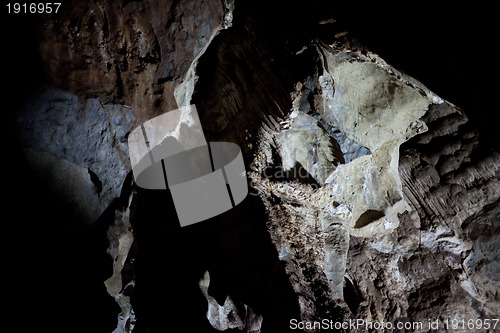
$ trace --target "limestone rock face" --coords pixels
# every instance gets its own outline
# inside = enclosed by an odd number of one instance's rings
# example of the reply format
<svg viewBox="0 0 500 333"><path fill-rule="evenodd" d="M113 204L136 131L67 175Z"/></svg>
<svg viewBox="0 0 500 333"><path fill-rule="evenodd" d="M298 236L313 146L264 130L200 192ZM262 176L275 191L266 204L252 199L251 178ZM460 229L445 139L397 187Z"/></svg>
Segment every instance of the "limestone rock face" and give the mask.
<svg viewBox="0 0 500 333"><path fill-rule="evenodd" d="M207 319L214 328L220 331L224 331L230 329L236 329L243 332L256 333L261 333L262 317L255 314L251 308L244 304L235 304L231 297L227 296L222 306L218 304L214 298L208 294L208 288L210 284L210 276L208 270L204 275L199 284L200 288L208 303Z"/></svg>
<svg viewBox="0 0 500 333"><path fill-rule="evenodd" d="M498 272L498 214L500 157L496 152L483 156L475 151L479 143L477 135L461 110L435 95L419 82L400 73L374 54L321 46L319 52L324 62L316 83L318 87L315 106L306 106L310 113L317 108L315 117L326 123L350 141L369 149L371 154L358 157L329 169L331 173L319 188L289 178L286 182L262 176L266 167L281 161L264 153L277 144L283 165L289 165L290 151L300 152L314 147L308 139L297 140L288 134L287 121L281 129L263 129L253 178L270 214L268 227L281 258L285 263L292 285L299 297L302 319L307 322L318 322L325 318L334 320L359 319L374 322L424 321L428 318L480 318L498 313L498 280L493 272ZM306 117L301 103L293 103L296 108L290 117ZM309 127L310 134L317 132Z"/></svg>
<svg viewBox="0 0 500 333"><path fill-rule="evenodd" d="M166 1L126 2L101 1L97 2L82 2L64 10L63 14L45 23L40 49L49 76L55 85L83 97L113 96L115 103L129 105L144 121L155 115L177 107L173 94L175 88L182 82L187 82L184 78L188 73L193 61L200 55L220 29L230 26L233 5L231 1L205 1L200 3L187 1Z"/></svg>
<svg viewBox="0 0 500 333"><path fill-rule="evenodd" d="M472 147L477 148L478 140L477 133L467 122L467 118L455 107L445 102L430 108L421 120L429 127L428 131L411 139L401 146L399 169L405 201L409 204L409 209L400 216L400 226L392 233L371 238L351 237L346 274L354 283L351 287L351 292L358 300L351 309L357 317L401 321L412 321L424 318L482 318L498 313L497 278L493 276L498 259L494 244L498 238L498 180L499 156L495 153L488 156L472 155ZM445 167L442 163L447 160L455 161ZM473 189L482 187L481 195ZM489 230L485 236L485 227Z"/></svg>
<svg viewBox="0 0 500 333"><path fill-rule="evenodd" d="M106 104L98 99L90 98L80 98L71 93L45 86L35 91L19 113L15 122L17 138L20 145L24 147L32 165L45 173L52 173L51 179L45 179L56 188L66 188L74 194L63 194L59 199L61 206L75 207L74 217L80 222L88 225L94 222L114 200L119 197L122 186L130 169L127 142L127 137L136 119L131 108L122 105ZM56 170L59 168L76 169L72 176ZM56 166L60 164L68 165L73 164L73 168ZM41 158L40 153L47 157Z"/></svg>
<svg viewBox="0 0 500 333"><path fill-rule="evenodd" d="M295 167L298 162L318 183L324 184L327 178L335 168L343 159L340 149L336 141L332 140L318 122L318 121L301 111L291 115L291 123L283 126L289 127L278 134L277 140L280 150L284 170L289 170Z"/></svg>
<svg viewBox="0 0 500 333"><path fill-rule="evenodd" d="M411 124L417 122L427 108L433 96L425 93L424 88L389 66L381 59L375 55L371 54L364 55L358 52L337 52L327 47L322 47L321 53L324 57L324 64L323 72L318 79L322 89L322 101L323 107L318 110L323 119L329 124L340 129L348 138L373 151L377 149L385 143L391 141L397 142L412 136L412 130L418 128L417 124Z"/></svg>
<svg viewBox="0 0 500 333"><path fill-rule="evenodd" d="M133 229L130 222L130 209L133 198L136 193L132 192L129 196L128 201L120 209L116 209L114 216L114 222L109 228L107 232L107 238L109 242L107 253L113 258L113 271L111 276L104 282L108 294L114 298L116 302L120 307L120 312L117 323L116 328L112 333L123 333L132 332L136 322L135 313L131 303L131 297L135 283L132 264L135 259L134 252L132 248L134 241Z"/></svg>

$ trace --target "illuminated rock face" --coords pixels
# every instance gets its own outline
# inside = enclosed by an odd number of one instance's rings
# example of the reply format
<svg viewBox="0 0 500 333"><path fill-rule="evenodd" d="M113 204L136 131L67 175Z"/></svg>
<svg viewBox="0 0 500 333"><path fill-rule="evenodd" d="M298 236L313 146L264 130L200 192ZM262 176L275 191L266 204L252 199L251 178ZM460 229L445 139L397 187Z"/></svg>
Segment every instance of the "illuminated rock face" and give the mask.
<svg viewBox="0 0 500 333"><path fill-rule="evenodd" d="M332 171L325 181L313 175L318 182L319 188L291 179L286 182L270 180L262 177L262 169L277 161L264 153L275 145L279 146L283 164L292 169L293 163L287 163L288 151L313 150L316 145L315 136L308 140L304 135L297 148L297 142L286 135L296 118L307 117L297 102L283 129L276 130L264 129L256 163L258 167L253 176L270 215L268 227L299 298L303 320L318 321L324 318L358 318L381 322L444 317L477 318L498 312L498 279L493 277L498 269L498 255L495 249L498 243L498 213L500 156L496 153L480 157L473 154L478 142L477 134L460 110L435 95L417 81L400 73L375 55L321 47L324 63L316 85L322 87L315 98L316 118L335 129L352 142L369 149L371 153L341 164L329 163L327 159L315 158L321 166L328 163ZM494 232L486 236L482 233L489 228ZM300 100L302 91L293 95Z"/></svg>
<svg viewBox="0 0 500 333"><path fill-rule="evenodd" d="M182 325L198 323L198 331L237 329L249 332L285 332L291 318L308 321L359 319L381 322L490 318L499 313L500 156L480 141L479 135L462 111L372 53L340 35L333 44L296 38L302 49L294 50L293 32L286 36L291 42L273 44L273 36L258 29L263 20L254 12L246 16L247 4L227 1L131 1L120 4L107 0L75 5L62 20L48 20L39 49L53 87L43 87L28 101L16 121L19 143L36 173L49 174L54 193L72 203L72 215L82 219L82 225L99 225L107 239L107 250L99 250L111 258L106 272L93 279L102 287L101 297L117 304L111 316L117 333L172 327L177 318ZM138 190L132 181L126 140L132 129L159 114L191 104L197 105L203 130L210 141L229 141L241 146L251 193L237 208L211 221L180 232L165 195ZM67 282L68 290L89 281L74 273Z"/></svg>
<svg viewBox="0 0 500 333"><path fill-rule="evenodd" d="M288 134L302 118L311 118L296 106L284 128L291 122L290 129L274 130L261 143L261 149L267 150L277 141L285 169L294 167L294 163L289 163L289 151L294 151L299 156L301 151L313 151L319 156L314 158L316 164L296 158L316 180L321 187L317 190L295 181L284 184L268 181L260 190L270 212L271 220L270 226L277 248L291 253L287 267L290 274L298 276L296 289L304 317L309 320L317 320L329 313L315 310L316 303L313 285L324 285L324 297L346 311L347 305L343 297L350 235L357 237L374 237L392 232L399 227L399 215L407 210L398 171L399 146L413 136L426 130L425 124L419 120L431 104L443 102L417 82L402 75L375 55L342 50L319 46L318 53L322 55L324 66L318 76L317 84L321 89L314 106L322 121L341 132L348 140L371 151L370 155L361 156L344 164L335 163L330 156L334 151L333 144L321 149L318 143L324 144L335 138L301 135L301 141ZM262 168L275 161L259 157L256 162ZM310 277L303 274L302 263L318 275ZM328 176L319 177L315 170L329 170ZM261 183L258 170L254 175L256 183ZM345 160L338 148L339 162ZM302 92L298 91L295 98L300 100ZM310 134L316 132L309 128L304 131ZM281 199L277 204L274 195Z"/></svg>

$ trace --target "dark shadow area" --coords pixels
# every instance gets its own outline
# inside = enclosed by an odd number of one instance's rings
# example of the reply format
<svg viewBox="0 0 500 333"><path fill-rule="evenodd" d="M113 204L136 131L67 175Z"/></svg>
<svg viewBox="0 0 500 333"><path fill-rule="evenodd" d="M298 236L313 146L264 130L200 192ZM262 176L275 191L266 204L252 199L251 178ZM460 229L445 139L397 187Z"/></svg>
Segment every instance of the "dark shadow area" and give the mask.
<svg viewBox="0 0 500 333"><path fill-rule="evenodd" d="M0 18L0 36L4 46L2 50L3 82L1 91L3 116L0 129L3 148L1 169L5 196L3 203L3 251L6 255L2 271L7 288L4 299L7 310L5 318L13 330L24 332L44 330L52 332L111 332L116 325L116 319L120 309L111 296L107 293L103 282L111 275L112 261L106 252L107 243L106 234L112 212L108 210L94 225L75 228L71 207L59 206L53 194L44 187L39 175L30 168L22 151L15 140L13 121L17 111L32 90L45 82L43 67L38 54L38 42L42 19L39 15L8 15L3 2Z"/></svg>
<svg viewBox="0 0 500 333"><path fill-rule="evenodd" d="M364 299L363 298L357 287L349 278L345 277L344 280L344 289L343 287L344 298L351 312L356 315L360 304Z"/></svg>
<svg viewBox="0 0 500 333"><path fill-rule="evenodd" d="M208 308L208 304L199 287L199 282L206 270L210 273L211 280L208 292L222 306L228 294L236 302L241 302L251 307L255 313L264 317L263 332L282 332L288 325L288 319L299 317L297 300L265 227L266 216L260 200L250 196L232 210L211 219L186 227L180 227L169 191L139 190L134 205L132 221L136 236L137 256L135 263L136 281L132 302L137 315L137 325L134 332L171 332L176 329L183 332L216 332L205 318Z"/></svg>
<svg viewBox="0 0 500 333"><path fill-rule="evenodd" d="M361 215L356 222L354 228L361 228L385 216L384 212L376 210L368 210L361 214Z"/></svg>
<svg viewBox="0 0 500 333"><path fill-rule="evenodd" d="M4 253L8 253L3 268L3 274L9 287L3 300L7 306L8 320L15 329L23 332L40 330L44 328L52 332L111 332L116 325L116 319L120 309L111 296L107 294L104 282L112 274L112 261L106 252L107 245L106 232L113 216L114 207L107 210L94 225L74 228L71 210L57 204L55 198L43 186L41 181L26 164L21 149L10 142L3 151L9 156L9 164L3 166L4 175L8 175L4 190L9 194L4 204L8 211L4 212L11 218L4 218L3 240Z"/></svg>
<svg viewBox="0 0 500 333"><path fill-rule="evenodd" d="M38 44L43 19L38 15L16 15L7 13L6 2L3 2L0 14L0 36L4 46L0 56L3 64L3 80L1 96L2 96L3 108L8 121L2 121L2 130L6 125L10 125L10 121L31 91L34 88L46 80L41 59L38 53Z"/></svg>

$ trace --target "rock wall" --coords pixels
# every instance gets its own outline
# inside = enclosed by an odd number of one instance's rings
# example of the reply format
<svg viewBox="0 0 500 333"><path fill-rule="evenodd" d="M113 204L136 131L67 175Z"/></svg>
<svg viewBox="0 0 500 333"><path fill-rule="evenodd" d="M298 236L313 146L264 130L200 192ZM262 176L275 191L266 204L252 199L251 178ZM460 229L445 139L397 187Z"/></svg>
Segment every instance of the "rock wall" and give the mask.
<svg viewBox="0 0 500 333"><path fill-rule="evenodd" d="M12 124L15 162L23 167L11 174L28 176L22 183L35 188L27 195L18 189L14 202L33 201L43 217L52 223L31 226L25 234L35 248L51 245L35 268L50 267L42 295L61 301L52 311L54 331L143 332L239 330L245 332L289 332L292 318L307 323L361 319L373 322L419 322L494 318L500 312L498 290L499 286L500 156L489 139L493 134L481 132L466 113L352 38L334 18L341 9L318 0L297 7L281 1L95 1L67 5L61 13L41 21L38 51L47 77L17 107ZM188 104L195 104L208 141L229 141L240 145L248 173L250 195L235 209L203 223L180 229L168 192L142 190L133 183L126 139L135 127L155 116ZM24 222L36 220L36 212L24 213ZM22 270L26 285L32 285L27 270ZM87 320L82 313L96 307ZM46 317L42 310L37 322Z"/></svg>
<svg viewBox="0 0 500 333"><path fill-rule="evenodd" d="M299 296L302 318L306 322L320 322L325 318L334 320L361 319L373 322L426 322L430 318L447 318L474 319L493 316L498 310L496 267L497 258L498 218L499 180L498 176L500 159L497 153L479 154L478 133L471 126L461 110L436 96L420 83L398 72L374 54L319 46L318 51L322 63L315 83L318 92L314 104L305 108L298 102L280 130L263 129L255 171L252 175L270 215L268 227L282 259L286 262L292 285ZM356 144L369 149L371 153L343 163L333 163L323 154L317 142L329 142L313 136L296 141L286 133L309 117L304 109ZM315 187L287 177L276 180L265 177L265 168L280 162L286 170L300 165L318 182ZM481 236L485 229L474 223L478 211L481 217L486 206L489 228L488 237ZM289 150L296 152L307 151L308 157L289 162ZM326 180L317 172L327 165L333 169ZM308 134L326 130L318 126L308 130ZM266 152L275 148L279 155L270 157ZM294 97L300 100L302 90Z"/></svg>

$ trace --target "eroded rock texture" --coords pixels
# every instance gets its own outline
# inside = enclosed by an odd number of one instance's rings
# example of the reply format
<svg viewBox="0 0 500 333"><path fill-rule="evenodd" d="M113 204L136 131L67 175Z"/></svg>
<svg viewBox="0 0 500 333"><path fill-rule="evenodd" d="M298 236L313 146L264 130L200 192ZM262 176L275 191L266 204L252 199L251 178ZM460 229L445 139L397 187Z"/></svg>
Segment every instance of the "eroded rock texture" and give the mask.
<svg viewBox="0 0 500 333"><path fill-rule="evenodd" d="M13 121L19 152L39 187L33 196L47 192L45 217L57 211L58 221L45 237L55 244L51 256L69 247L79 255L56 255L51 267L65 276L61 300L74 305L63 312L61 331L144 332L208 332L230 330L249 332L287 332L291 318L311 322L325 319L340 322L349 319L384 322L495 318L499 314L500 155L491 148L462 110L362 46L337 26L333 17L320 12L328 5L318 0L297 8L281 2L217 1L98 1L77 3L43 22L39 50L48 80L32 92L19 109ZM248 173L250 194L238 207L213 219L180 229L169 192L139 189L132 180L127 144L128 135L136 126L157 115L191 103L196 105L208 141L232 141L241 147ZM67 328L81 320L80 312L107 302L94 318L105 318L106 325L88 319L80 328ZM96 294L78 294L83 284Z"/></svg>
<svg viewBox="0 0 500 333"><path fill-rule="evenodd" d="M235 304L231 297L227 296L222 306L213 297L208 294L208 290L210 283L210 276L208 270L204 275L199 284L200 288L208 302L207 318L212 326L219 331L224 331L230 329L236 329L245 332L260 332L262 323L262 316L255 315L252 309L245 304Z"/></svg>
<svg viewBox="0 0 500 333"><path fill-rule="evenodd" d="M326 60L316 83L319 90L315 105L306 110L317 110L320 119L358 145L368 148L372 153L337 165L329 163L334 169L325 182L311 166L325 161L315 139L302 139L300 145L286 134L288 123L280 130L263 129L256 171L253 176L270 214L268 227L298 295L303 319L311 323L326 318L358 318L376 322L423 321L427 318L478 318L494 316L498 311L498 238L498 213L500 156L496 153L480 154L478 133L471 127L462 111L431 93L420 83L396 71L375 55L320 47L321 58ZM320 185L319 190L291 179L271 180L262 176L266 166L282 162L287 170L296 164L305 168ZM305 116L301 103L295 103L296 107L290 116L291 128ZM309 156L290 163L288 150L309 152ZM277 158L265 154L274 147L279 147ZM331 313L334 306L339 307L336 313ZM302 90L294 97L300 100Z"/></svg>

